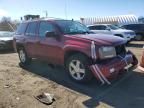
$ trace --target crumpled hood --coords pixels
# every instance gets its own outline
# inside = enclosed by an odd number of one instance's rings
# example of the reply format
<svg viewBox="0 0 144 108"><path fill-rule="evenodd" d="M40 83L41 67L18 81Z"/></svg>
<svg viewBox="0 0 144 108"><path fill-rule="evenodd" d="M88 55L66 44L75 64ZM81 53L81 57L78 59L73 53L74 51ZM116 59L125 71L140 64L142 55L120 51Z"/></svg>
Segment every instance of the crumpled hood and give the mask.
<svg viewBox="0 0 144 108"><path fill-rule="evenodd" d="M8 41L13 40L13 37L0 37L0 41Z"/></svg>
<svg viewBox="0 0 144 108"><path fill-rule="evenodd" d="M79 34L78 35L74 35L75 37L80 38L87 39L88 40L95 41L95 44L100 45L115 45L113 46L126 43L126 39L125 41L123 38L112 35L100 34L87 34L83 35Z"/></svg>

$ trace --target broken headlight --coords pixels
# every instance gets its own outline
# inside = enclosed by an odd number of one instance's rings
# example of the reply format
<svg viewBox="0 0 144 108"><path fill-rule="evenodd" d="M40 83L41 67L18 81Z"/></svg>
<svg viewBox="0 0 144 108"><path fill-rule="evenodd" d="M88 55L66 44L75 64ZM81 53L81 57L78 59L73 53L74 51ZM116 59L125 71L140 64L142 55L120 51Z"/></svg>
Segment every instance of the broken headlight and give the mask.
<svg viewBox="0 0 144 108"><path fill-rule="evenodd" d="M100 59L104 59L111 58L116 56L116 52L115 47L109 46L106 46L99 48L99 53Z"/></svg>

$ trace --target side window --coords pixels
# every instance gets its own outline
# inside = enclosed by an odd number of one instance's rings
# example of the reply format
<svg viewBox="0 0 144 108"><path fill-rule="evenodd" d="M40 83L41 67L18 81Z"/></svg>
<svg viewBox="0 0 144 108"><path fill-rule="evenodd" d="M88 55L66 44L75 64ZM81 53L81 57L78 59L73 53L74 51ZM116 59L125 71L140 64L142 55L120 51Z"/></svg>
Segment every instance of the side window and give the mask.
<svg viewBox="0 0 144 108"><path fill-rule="evenodd" d="M106 26L100 25L99 26L95 26L95 30L106 30Z"/></svg>
<svg viewBox="0 0 144 108"><path fill-rule="evenodd" d="M46 30L47 31L51 31L49 32L54 31L55 31L55 30L54 26L50 23L46 21L45 22L41 22L40 24L39 31L39 36L41 37L45 37Z"/></svg>
<svg viewBox="0 0 144 108"><path fill-rule="evenodd" d="M93 26L95 30L101 30L101 27L99 26Z"/></svg>
<svg viewBox="0 0 144 108"><path fill-rule="evenodd" d="M106 30L107 27L105 26L100 26L101 31L102 30Z"/></svg>
<svg viewBox="0 0 144 108"><path fill-rule="evenodd" d="M26 31L26 35L31 36L35 36L36 34L36 32L37 22L32 22L30 23L29 23Z"/></svg>
<svg viewBox="0 0 144 108"><path fill-rule="evenodd" d="M17 35L25 34L24 33L27 26L27 24L25 23L21 23L18 27L18 28L16 32Z"/></svg>
<svg viewBox="0 0 144 108"><path fill-rule="evenodd" d="M91 30L95 30L95 26L89 26L88 28Z"/></svg>

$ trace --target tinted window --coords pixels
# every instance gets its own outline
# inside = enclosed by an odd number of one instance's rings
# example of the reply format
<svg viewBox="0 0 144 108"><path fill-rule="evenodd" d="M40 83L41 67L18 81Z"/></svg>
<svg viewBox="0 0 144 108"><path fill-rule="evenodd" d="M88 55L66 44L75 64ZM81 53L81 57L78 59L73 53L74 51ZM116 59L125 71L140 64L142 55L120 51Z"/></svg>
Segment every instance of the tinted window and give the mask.
<svg viewBox="0 0 144 108"><path fill-rule="evenodd" d="M26 35L31 36L37 35L36 34L36 32L37 22L32 22L30 23L29 23L26 31Z"/></svg>
<svg viewBox="0 0 144 108"><path fill-rule="evenodd" d="M91 30L95 30L95 26L89 26L88 28Z"/></svg>
<svg viewBox="0 0 144 108"><path fill-rule="evenodd" d="M47 22L41 22L40 24L39 33L40 38L41 37L45 37L45 34L47 31L52 32L50 31L55 31L54 27L51 23Z"/></svg>
<svg viewBox="0 0 144 108"><path fill-rule="evenodd" d="M102 25L98 25L96 26L92 26L93 30L106 30L106 26ZM91 28L91 30L92 30L92 29Z"/></svg>
<svg viewBox="0 0 144 108"><path fill-rule="evenodd" d="M23 34L24 34L27 24L25 23L21 23L18 27L18 28L16 32L16 34L20 34L18 35Z"/></svg>

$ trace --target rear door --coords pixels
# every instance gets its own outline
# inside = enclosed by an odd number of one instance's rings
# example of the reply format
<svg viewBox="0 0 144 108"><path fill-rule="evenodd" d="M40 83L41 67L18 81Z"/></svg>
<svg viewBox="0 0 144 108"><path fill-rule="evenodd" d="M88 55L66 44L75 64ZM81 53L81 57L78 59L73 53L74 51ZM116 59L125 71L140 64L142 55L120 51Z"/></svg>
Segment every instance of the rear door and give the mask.
<svg viewBox="0 0 144 108"><path fill-rule="evenodd" d="M26 36L25 40L25 44L26 50L29 56L34 57L38 56L37 55L36 49L36 45L38 41L37 34L37 28L38 24L35 20L35 22L30 22L27 27L25 34L25 38Z"/></svg>

